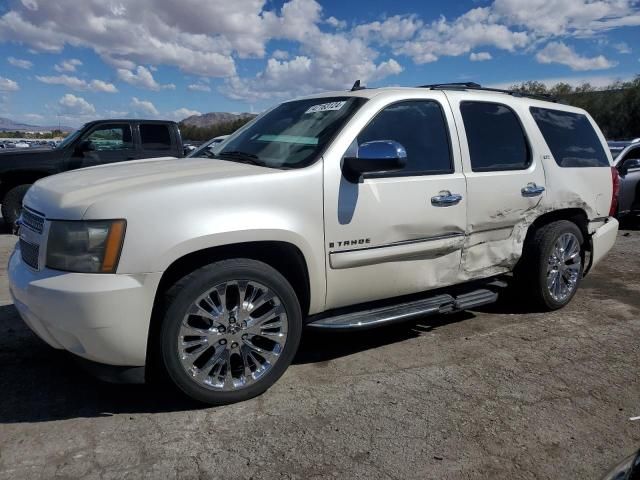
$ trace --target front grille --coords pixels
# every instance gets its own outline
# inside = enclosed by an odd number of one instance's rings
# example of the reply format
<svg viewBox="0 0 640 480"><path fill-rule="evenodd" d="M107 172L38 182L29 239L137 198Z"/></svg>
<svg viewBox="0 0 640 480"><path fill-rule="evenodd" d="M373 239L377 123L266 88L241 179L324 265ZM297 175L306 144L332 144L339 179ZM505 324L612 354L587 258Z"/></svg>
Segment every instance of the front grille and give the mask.
<svg viewBox="0 0 640 480"><path fill-rule="evenodd" d="M21 216L21 223L25 226L36 232L41 234L43 232L44 222L44 217L41 216L25 208L23 208Z"/></svg>
<svg viewBox="0 0 640 480"><path fill-rule="evenodd" d="M39 246L25 241L20 238L20 249L22 258L25 263L34 269L38 269L39 250Z"/></svg>

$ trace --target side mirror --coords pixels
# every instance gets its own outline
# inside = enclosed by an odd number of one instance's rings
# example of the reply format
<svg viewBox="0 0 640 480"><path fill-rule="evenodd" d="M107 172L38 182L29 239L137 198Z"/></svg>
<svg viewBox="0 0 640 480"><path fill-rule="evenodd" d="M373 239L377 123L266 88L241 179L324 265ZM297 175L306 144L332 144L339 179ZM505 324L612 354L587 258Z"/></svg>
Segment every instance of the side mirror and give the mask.
<svg viewBox="0 0 640 480"><path fill-rule="evenodd" d="M620 173L624 175L630 172L640 171L640 159L630 159L623 163Z"/></svg>
<svg viewBox="0 0 640 480"><path fill-rule="evenodd" d="M382 173L396 171L403 169L406 165L407 161L407 154L405 148L397 142L390 140L378 140L364 143L358 147L355 156L348 156L343 159L343 170L348 179L358 181L367 173Z"/></svg>
<svg viewBox="0 0 640 480"><path fill-rule="evenodd" d="M95 151L95 146L93 142L89 140L85 140L81 142L80 142L76 149L77 152L82 153L93 151Z"/></svg>

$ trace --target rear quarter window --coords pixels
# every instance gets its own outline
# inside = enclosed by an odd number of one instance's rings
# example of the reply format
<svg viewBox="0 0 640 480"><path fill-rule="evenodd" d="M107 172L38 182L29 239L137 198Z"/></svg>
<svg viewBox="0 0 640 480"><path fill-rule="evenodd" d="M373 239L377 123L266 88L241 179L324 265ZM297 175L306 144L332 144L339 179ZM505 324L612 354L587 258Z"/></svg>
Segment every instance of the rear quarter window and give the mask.
<svg viewBox="0 0 640 480"><path fill-rule="evenodd" d="M609 161L600 140L587 116L582 114L551 109L531 107L530 111L540 130L556 162L561 167L569 168L582 167L609 167Z"/></svg>
<svg viewBox="0 0 640 480"><path fill-rule="evenodd" d="M158 124L140 124L140 132L142 147L145 150L171 150L172 145L170 132L168 125Z"/></svg>

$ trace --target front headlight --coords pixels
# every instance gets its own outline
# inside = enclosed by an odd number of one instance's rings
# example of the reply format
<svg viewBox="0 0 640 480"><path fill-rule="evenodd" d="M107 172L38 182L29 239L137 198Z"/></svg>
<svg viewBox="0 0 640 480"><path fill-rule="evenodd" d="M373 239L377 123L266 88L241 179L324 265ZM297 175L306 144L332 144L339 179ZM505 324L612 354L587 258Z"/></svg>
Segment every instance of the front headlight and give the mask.
<svg viewBox="0 0 640 480"><path fill-rule="evenodd" d="M126 220L108 220L106 221L52 221L49 231L47 248L46 263L47 267L52 269L82 273L114 273L116 270L123 242L126 225Z"/></svg>

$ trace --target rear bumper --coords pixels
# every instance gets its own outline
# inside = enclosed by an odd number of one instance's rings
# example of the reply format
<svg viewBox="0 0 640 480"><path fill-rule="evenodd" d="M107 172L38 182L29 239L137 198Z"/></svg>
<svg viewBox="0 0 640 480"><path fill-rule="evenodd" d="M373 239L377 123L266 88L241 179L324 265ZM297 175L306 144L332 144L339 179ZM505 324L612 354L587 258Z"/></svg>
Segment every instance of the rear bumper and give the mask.
<svg viewBox="0 0 640 480"><path fill-rule="evenodd" d="M611 249L615 243L617 236L619 226L619 222L613 217L609 217L603 225L596 229L591 238L592 246L591 258L589 271L602 260L602 259Z"/></svg>
<svg viewBox="0 0 640 480"><path fill-rule="evenodd" d="M133 275L68 273L45 269L35 271L23 263L18 246L10 258L8 271L11 294L18 312L27 325L42 339L54 348L63 349L90 361L117 366L144 366L146 359L147 342L151 313L157 288L162 273Z"/></svg>

